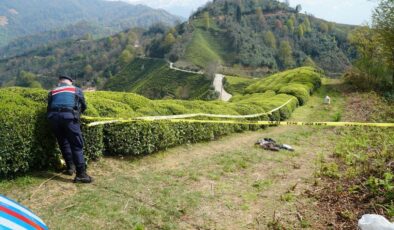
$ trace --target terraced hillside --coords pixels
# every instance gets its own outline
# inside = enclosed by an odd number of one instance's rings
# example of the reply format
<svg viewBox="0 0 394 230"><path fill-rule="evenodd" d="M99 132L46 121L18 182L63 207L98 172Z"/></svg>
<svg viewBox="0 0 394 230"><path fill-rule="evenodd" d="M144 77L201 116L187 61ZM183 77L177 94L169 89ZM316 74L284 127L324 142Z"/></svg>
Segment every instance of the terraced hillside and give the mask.
<svg viewBox="0 0 394 230"><path fill-rule="evenodd" d="M169 98L188 99L207 99L210 93L211 81L206 77L202 75L182 72L170 69L167 62L165 60L155 59L147 59L137 58L129 64L118 74L110 78L104 87L105 90L136 93L153 99Z"/></svg>

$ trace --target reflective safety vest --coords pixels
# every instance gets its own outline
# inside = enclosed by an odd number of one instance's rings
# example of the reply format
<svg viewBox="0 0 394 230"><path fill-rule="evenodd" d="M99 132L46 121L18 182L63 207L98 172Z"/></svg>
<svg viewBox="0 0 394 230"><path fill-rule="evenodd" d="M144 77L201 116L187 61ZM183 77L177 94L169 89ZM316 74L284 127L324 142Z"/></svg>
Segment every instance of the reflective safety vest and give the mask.
<svg viewBox="0 0 394 230"><path fill-rule="evenodd" d="M77 94L77 89L75 86L69 85L62 85L51 91L50 90L51 101L50 108L53 109L65 108L70 109L75 109L77 106L78 101Z"/></svg>

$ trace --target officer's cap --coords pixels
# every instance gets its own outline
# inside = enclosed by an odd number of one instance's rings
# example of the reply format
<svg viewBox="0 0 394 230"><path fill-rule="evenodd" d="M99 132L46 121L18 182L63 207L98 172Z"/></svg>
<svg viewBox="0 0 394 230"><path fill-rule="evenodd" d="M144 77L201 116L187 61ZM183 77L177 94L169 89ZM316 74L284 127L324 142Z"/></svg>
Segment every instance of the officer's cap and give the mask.
<svg viewBox="0 0 394 230"><path fill-rule="evenodd" d="M72 83L74 80L72 78L66 75L59 75L59 80L66 79L71 81Z"/></svg>

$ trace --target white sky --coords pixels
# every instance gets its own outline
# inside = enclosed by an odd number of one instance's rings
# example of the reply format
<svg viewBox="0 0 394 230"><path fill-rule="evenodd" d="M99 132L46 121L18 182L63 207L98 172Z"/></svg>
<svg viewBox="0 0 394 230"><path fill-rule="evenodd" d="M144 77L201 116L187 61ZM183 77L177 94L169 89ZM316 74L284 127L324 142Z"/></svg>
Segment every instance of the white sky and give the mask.
<svg viewBox="0 0 394 230"><path fill-rule="evenodd" d="M302 4L302 12L307 12L312 14L317 17L330 21L341 23L360 25L366 22L370 22L372 11L377 4L376 0L289 0L292 7L298 4ZM196 10L199 6L203 6L209 0L121 0L135 4L138 3L147 5L154 8L162 8L173 14L179 15L187 18L193 10Z"/></svg>

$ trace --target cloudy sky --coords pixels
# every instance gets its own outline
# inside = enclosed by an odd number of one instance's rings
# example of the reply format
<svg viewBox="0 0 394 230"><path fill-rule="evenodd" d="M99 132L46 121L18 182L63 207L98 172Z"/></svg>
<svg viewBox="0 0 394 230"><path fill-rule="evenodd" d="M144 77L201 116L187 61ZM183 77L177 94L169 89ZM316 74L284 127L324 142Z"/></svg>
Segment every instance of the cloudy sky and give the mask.
<svg viewBox="0 0 394 230"><path fill-rule="evenodd" d="M294 6L298 4L302 5L303 10L316 16L327 20L342 23L353 24L358 25L369 21L371 17L371 11L377 5L376 0L290 0L290 4ZM174 14L182 16L186 18L189 16L192 11L205 4L209 0L121 0L126 2L144 4L156 8L162 8Z"/></svg>

